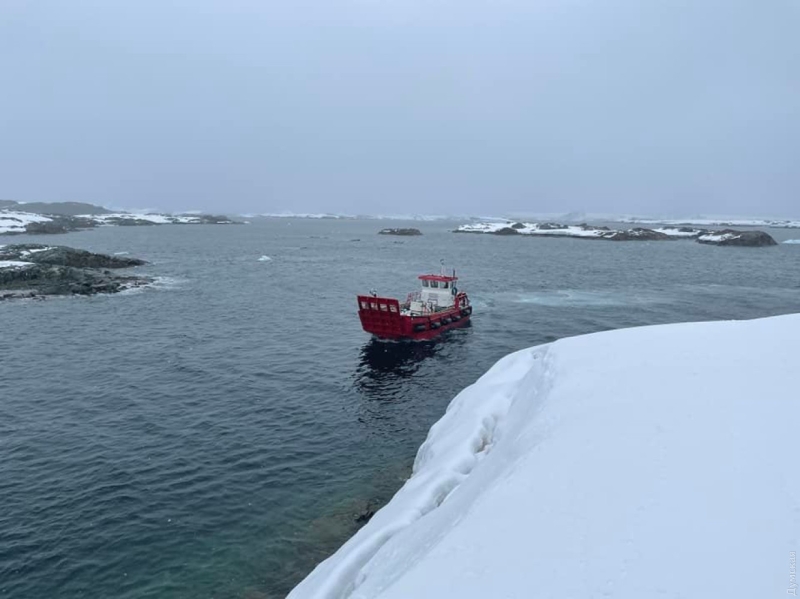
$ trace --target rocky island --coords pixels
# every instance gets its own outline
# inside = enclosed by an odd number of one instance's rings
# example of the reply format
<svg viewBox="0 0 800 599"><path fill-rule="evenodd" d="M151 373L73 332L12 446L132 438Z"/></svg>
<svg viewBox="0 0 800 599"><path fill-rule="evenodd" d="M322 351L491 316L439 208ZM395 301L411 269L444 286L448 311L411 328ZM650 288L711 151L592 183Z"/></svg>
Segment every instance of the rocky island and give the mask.
<svg viewBox="0 0 800 599"><path fill-rule="evenodd" d="M0 299L28 298L58 295L92 295L100 293L114 293L153 282L149 277L116 274L111 271L147 264L143 260L95 253L63 246L51 246L36 244L19 244L0 247Z"/></svg>
<svg viewBox="0 0 800 599"><path fill-rule="evenodd" d="M419 229L413 228L386 228L381 230L378 234L383 235L411 236L418 236L423 234Z"/></svg>
<svg viewBox="0 0 800 599"><path fill-rule="evenodd" d="M156 213L136 214L124 212L116 212L94 205L75 202L22 204L3 199L0 203L0 235L27 234L55 234L94 228L100 226L147 226L171 224L189 225L208 224L219 225L244 224L222 215L198 214L166 214Z"/></svg>
<svg viewBox="0 0 800 599"><path fill-rule="evenodd" d="M725 229L718 231L712 231L702 235L697 238L698 243L725 246L759 247L772 246L777 245L777 242L767 233L760 231L738 231L730 229Z"/></svg>
<svg viewBox="0 0 800 599"><path fill-rule="evenodd" d="M506 236L513 235L553 237L568 237L584 239L596 239L614 241L663 241L681 239L694 239L700 243L722 245L733 245L753 247L776 245L775 240L768 234L761 231L737 231L728 229L721 231L715 231L690 227L664 227L653 229L638 227L620 230L607 227L587 224L567 225L556 223L526 223L509 221L476 223L461 225L452 232L459 233L474 233Z"/></svg>

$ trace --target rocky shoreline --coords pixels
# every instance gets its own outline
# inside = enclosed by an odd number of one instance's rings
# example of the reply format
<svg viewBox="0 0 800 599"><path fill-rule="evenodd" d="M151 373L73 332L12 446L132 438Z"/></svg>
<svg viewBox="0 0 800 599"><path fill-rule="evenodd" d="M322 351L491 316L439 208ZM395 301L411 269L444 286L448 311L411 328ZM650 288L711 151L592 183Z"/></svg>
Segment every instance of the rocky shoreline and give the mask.
<svg viewBox="0 0 800 599"><path fill-rule="evenodd" d="M664 227L656 229L637 227L623 230L613 229L606 226L597 226L584 223L576 225L565 225L557 223L532 223L514 222L502 223L491 222L461 225L452 232L457 233L487 234L505 236L515 235L549 237L567 237L583 239L595 239L613 241L665 241L683 239L693 239L698 242L709 245L752 247L762 247L778 244L768 233L760 231L738 231L727 229L719 231L689 227Z"/></svg>
<svg viewBox="0 0 800 599"><path fill-rule="evenodd" d="M136 275L122 275L111 271L145 265L145 261L133 258L112 256L61 246L51 246L36 244L18 244L0 247L0 300L23 298L37 298L49 296L92 295L100 293L114 293L152 283L152 278Z"/></svg>
<svg viewBox="0 0 800 599"><path fill-rule="evenodd" d="M102 226L152 226L169 224L186 225L220 225L245 224L223 215L201 214L164 214L158 213L134 214L123 212L113 212L98 206L80 203L44 203L24 204L8 201L0 201L0 235L31 234L57 234L90 229Z"/></svg>

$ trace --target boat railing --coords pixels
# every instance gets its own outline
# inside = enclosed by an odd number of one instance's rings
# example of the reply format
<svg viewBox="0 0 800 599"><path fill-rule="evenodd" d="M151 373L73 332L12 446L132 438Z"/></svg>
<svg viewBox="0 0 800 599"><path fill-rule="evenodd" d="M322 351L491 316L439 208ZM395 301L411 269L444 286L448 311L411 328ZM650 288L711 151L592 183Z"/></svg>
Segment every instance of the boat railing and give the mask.
<svg viewBox="0 0 800 599"><path fill-rule="evenodd" d="M411 303L417 301L421 301L421 291L416 291L409 293L405 301L401 306L406 309L410 308Z"/></svg>

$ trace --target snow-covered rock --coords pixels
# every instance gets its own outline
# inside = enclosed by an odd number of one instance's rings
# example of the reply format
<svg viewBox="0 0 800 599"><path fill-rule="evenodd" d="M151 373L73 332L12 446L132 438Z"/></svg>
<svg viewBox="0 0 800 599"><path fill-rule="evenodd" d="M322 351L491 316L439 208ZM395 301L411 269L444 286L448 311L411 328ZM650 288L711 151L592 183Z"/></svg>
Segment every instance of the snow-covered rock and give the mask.
<svg viewBox="0 0 800 599"><path fill-rule="evenodd" d="M119 225L117 226L144 225L181 224L236 224L225 216L217 216L202 214L193 214L177 215L154 213L111 213L100 215L86 215L85 218L91 218L99 225Z"/></svg>
<svg viewBox="0 0 800 599"><path fill-rule="evenodd" d="M756 247L773 246L778 244L768 233L760 231L739 231L728 229L711 232L699 236L696 240L700 243L727 246L737 246Z"/></svg>
<svg viewBox="0 0 800 599"><path fill-rule="evenodd" d="M671 227L664 227L657 229L635 228L624 230L609 229L608 227L583 224L567 225L556 223L507 222L483 222L460 225L454 232L463 233L480 233L500 235L522 235L583 238L619 241L642 240L661 240L696 237L706 232L699 229Z"/></svg>
<svg viewBox="0 0 800 599"><path fill-rule="evenodd" d="M508 355L454 399L419 450L411 478L363 528L291 592L290 599L415 599L455 597L466 599L721 597L737 599L784 596L789 588L790 553L800 547L800 478L797 474L797 425L800 420L800 375L795 350L800 333L800 314L749 321L680 324L613 331L561 340Z"/></svg>
<svg viewBox="0 0 800 599"><path fill-rule="evenodd" d="M15 269L26 268L34 265L34 263L22 261L10 260L0 260L0 269Z"/></svg>
<svg viewBox="0 0 800 599"><path fill-rule="evenodd" d="M25 233L28 225L34 223L50 222L52 219L48 217L32 213L4 209L0 211L0 234L9 233Z"/></svg>

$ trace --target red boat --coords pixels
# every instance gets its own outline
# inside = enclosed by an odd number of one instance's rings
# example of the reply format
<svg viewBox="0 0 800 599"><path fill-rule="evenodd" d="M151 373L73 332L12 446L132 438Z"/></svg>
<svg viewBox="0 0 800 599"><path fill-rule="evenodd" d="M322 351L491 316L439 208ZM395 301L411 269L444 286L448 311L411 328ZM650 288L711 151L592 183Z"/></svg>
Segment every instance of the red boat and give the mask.
<svg viewBox="0 0 800 599"><path fill-rule="evenodd" d="M418 276L422 286L421 290L409 294L405 302L392 298L378 297L376 293L357 296L359 308L359 316L364 330L380 339L399 340L409 339L416 340L430 339L448 330L462 326L469 322L473 310L466 293L458 290L456 283L458 279L453 271L453 276L430 274Z"/></svg>

